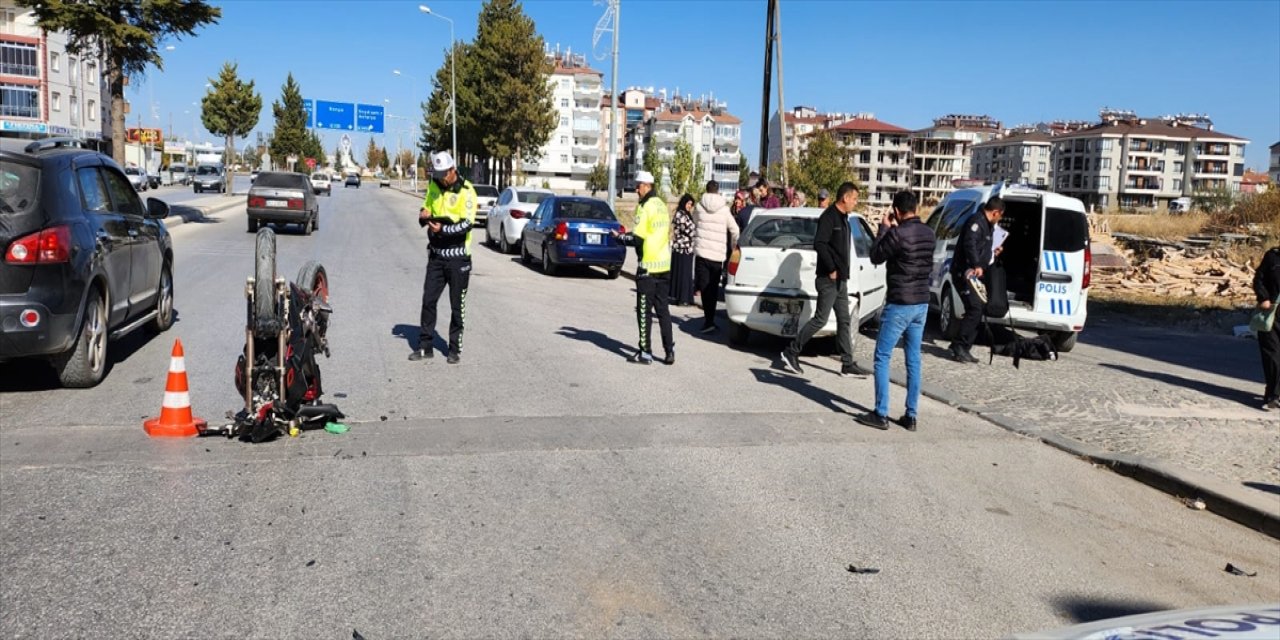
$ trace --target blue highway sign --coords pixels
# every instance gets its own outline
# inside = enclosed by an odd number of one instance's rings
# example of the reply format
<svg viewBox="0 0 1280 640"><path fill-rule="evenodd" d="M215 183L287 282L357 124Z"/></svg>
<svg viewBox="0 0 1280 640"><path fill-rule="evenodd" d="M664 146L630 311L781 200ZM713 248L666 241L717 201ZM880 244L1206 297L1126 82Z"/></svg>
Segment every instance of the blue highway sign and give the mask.
<svg viewBox="0 0 1280 640"><path fill-rule="evenodd" d="M375 133L384 133L384 107L377 105L356 104L356 115L355 130L364 132Z"/></svg>

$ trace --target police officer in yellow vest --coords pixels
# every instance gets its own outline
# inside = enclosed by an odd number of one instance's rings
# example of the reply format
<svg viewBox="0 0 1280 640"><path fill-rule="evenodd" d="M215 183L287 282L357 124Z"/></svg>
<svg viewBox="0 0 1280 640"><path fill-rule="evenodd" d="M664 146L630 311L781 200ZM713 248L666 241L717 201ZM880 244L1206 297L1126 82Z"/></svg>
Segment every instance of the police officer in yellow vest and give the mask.
<svg viewBox="0 0 1280 640"><path fill-rule="evenodd" d="M650 364L654 360L651 348L652 313L658 317L665 355L663 364L674 365L674 346L668 300L671 262L670 229L670 215L664 200L656 196L653 186L654 178L648 171L639 171L636 176L639 204L636 210L636 227L632 233L615 234L623 244L638 247L639 267L636 274L637 303L636 308L639 333L639 351L629 360L638 364Z"/></svg>
<svg viewBox="0 0 1280 640"><path fill-rule="evenodd" d="M451 364L459 363L462 349L466 297L472 265L471 256L471 230L475 221L477 206L476 192L470 182L459 177L454 160L446 150L431 156L433 179L429 182L418 220L420 225L428 228L429 256L424 287L420 323L419 347L408 357L415 362L432 358L438 300L447 285L449 289L451 312L447 361Z"/></svg>

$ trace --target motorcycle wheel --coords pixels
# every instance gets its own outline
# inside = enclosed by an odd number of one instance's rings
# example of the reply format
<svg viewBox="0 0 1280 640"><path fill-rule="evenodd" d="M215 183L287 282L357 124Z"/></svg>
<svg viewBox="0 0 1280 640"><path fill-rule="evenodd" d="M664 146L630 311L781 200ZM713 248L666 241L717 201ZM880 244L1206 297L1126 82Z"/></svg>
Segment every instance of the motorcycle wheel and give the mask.
<svg viewBox="0 0 1280 640"><path fill-rule="evenodd" d="M277 326L279 321L275 301L276 255L276 239L274 231L267 227L263 227L256 234L254 301L255 323L256 327Z"/></svg>

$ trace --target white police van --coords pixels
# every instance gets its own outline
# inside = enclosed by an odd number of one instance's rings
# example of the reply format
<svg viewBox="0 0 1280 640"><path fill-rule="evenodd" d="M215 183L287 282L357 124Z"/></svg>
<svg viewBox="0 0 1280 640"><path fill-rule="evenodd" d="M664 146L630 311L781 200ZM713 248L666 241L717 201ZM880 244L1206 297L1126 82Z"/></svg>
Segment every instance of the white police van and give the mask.
<svg viewBox="0 0 1280 640"><path fill-rule="evenodd" d="M1031 188L999 184L958 190L947 195L926 221L938 238L930 279L931 307L938 310L939 328L945 339L953 339L958 329L957 319L963 316L963 304L949 272L961 230L981 213L983 205L991 196L999 195L1007 207L999 225L1009 233L1000 258L1007 275L1009 313L998 321L1016 328L1034 330L1048 336L1060 352L1071 351L1085 323L1088 292L1091 274L1091 251L1085 207L1080 200Z"/></svg>

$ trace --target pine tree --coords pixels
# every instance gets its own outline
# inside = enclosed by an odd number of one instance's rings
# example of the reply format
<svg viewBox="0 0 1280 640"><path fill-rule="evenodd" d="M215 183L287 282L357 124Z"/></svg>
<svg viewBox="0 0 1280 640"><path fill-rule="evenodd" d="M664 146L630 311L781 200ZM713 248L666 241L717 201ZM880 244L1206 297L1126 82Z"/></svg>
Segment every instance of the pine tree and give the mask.
<svg viewBox="0 0 1280 640"><path fill-rule="evenodd" d="M740 150L739 155L739 176L738 183L739 189L743 189L747 188L750 177L751 170L746 157Z"/></svg>
<svg viewBox="0 0 1280 640"><path fill-rule="evenodd" d="M586 187L595 196L598 191L606 190L608 187L608 170L604 162L601 162L592 168L592 172L588 175Z"/></svg>
<svg viewBox="0 0 1280 640"><path fill-rule="evenodd" d="M371 137L366 148L365 157L365 167L370 170L375 170L379 165L380 167L381 160L379 156L380 152L379 148Z"/></svg>
<svg viewBox="0 0 1280 640"><path fill-rule="evenodd" d="M255 91L254 81L242 82L238 76L238 64L227 61L222 67L217 78L210 79L211 88L201 100L201 120L204 127L210 132L225 138L225 149L231 154L235 147L235 138L237 134L248 133L257 125L262 106L261 96Z"/></svg>
<svg viewBox="0 0 1280 640"><path fill-rule="evenodd" d="M385 146L383 146L379 152L380 166L384 172L389 169L391 162L391 158Z"/></svg>
<svg viewBox="0 0 1280 640"><path fill-rule="evenodd" d="M300 88L290 72L282 89L281 100L273 102L272 107L275 123L270 146L270 153L277 163L287 164L287 157L291 155L298 157L297 163L302 161L307 144L306 115ZM286 167L291 171L298 171L297 165Z"/></svg>

